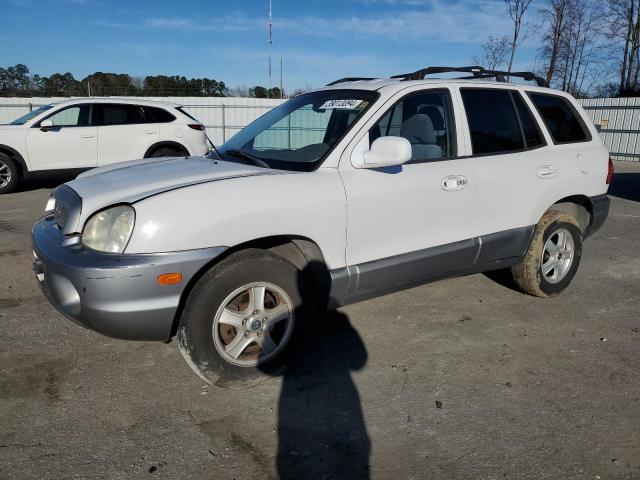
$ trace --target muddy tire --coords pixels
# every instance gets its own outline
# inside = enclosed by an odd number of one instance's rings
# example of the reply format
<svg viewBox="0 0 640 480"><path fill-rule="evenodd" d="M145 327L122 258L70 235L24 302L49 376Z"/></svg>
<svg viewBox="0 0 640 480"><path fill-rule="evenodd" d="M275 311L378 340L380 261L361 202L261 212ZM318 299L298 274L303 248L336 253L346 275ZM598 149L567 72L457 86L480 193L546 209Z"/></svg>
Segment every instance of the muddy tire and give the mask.
<svg viewBox="0 0 640 480"><path fill-rule="evenodd" d="M566 213L550 210L542 218L536 227L533 237L523 260L517 265L510 269L515 282L524 293L539 297L555 296L567 288L574 276L579 266L582 250L582 234L576 220Z"/></svg>
<svg viewBox="0 0 640 480"><path fill-rule="evenodd" d="M280 374L291 361L296 338L300 333L301 325L306 314L303 299L304 286L299 270L284 258L266 251L257 249L246 249L232 254L214 266L200 278L191 291L185 305L178 331L178 345L189 366L205 381L224 387L243 386L259 383L270 376Z"/></svg>
<svg viewBox="0 0 640 480"><path fill-rule="evenodd" d="M0 195L12 192L18 184L20 175L20 171L15 162L11 158L4 154L0 153Z"/></svg>

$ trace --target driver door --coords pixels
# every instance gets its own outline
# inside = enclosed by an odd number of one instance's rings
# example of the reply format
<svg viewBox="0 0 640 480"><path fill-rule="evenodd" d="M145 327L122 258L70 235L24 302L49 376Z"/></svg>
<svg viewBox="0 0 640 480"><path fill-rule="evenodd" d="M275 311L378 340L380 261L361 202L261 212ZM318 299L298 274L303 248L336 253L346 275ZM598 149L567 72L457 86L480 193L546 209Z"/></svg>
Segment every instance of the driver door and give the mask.
<svg viewBox="0 0 640 480"><path fill-rule="evenodd" d="M87 103L68 106L55 112L42 120L49 120L53 123L53 127L41 128L40 122L28 129L26 137L26 146L32 170L46 170L84 168L91 168L97 166L97 129L93 120L93 105Z"/></svg>
<svg viewBox="0 0 640 480"><path fill-rule="evenodd" d="M412 159L400 167L372 169L355 169L348 159L342 158L340 172L346 189L348 214L346 259L350 274L349 301L355 301L411 284L416 284L473 264L476 248L471 236L471 222L474 190L472 169L466 159L456 157L456 131L461 132L461 128L456 129L451 92L447 89L419 91L406 95L370 124L352 154L358 154L358 147L368 150L375 139L382 136L399 136L408 139L412 147Z"/></svg>

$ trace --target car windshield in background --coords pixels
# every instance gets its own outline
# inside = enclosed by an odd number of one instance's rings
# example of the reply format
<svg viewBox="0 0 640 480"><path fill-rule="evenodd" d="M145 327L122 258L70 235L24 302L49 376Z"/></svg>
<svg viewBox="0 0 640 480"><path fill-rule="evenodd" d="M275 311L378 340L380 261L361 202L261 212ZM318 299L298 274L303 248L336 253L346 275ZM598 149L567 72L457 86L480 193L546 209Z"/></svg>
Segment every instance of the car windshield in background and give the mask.
<svg viewBox="0 0 640 480"><path fill-rule="evenodd" d="M218 149L226 160L237 161L242 158L238 151L262 161L272 168L303 171L310 171L316 168L326 155L347 132L354 123L379 95L375 92L360 90L327 90L297 96L262 116L235 135Z"/></svg>
<svg viewBox="0 0 640 480"><path fill-rule="evenodd" d="M36 109L20 117L9 123L9 125L22 125L49 109L53 108L53 105L42 105Z"/></svg>

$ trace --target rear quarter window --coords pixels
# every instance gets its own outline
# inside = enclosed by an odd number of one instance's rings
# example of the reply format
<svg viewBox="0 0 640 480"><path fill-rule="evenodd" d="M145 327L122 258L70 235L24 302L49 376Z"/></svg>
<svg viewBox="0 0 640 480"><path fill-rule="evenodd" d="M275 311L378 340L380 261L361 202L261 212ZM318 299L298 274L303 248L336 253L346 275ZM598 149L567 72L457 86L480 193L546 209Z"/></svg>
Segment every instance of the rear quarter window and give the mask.
<svg viewBox="0 0 640 480"><path fill-rule="evenodd" d="M173 121L176 117L172 114L162 108L156 107L147 106L143 108L147 111L147 118L149 122L158 123L168 123Z"/></svg>
<svg viewBox="0 0 640 480"><path fill-rule="evenodd" d="M591 141L591 136L579 115L571 104L566 98L556 95L527 92L543 120L555 144L580 142Z"/></svg>

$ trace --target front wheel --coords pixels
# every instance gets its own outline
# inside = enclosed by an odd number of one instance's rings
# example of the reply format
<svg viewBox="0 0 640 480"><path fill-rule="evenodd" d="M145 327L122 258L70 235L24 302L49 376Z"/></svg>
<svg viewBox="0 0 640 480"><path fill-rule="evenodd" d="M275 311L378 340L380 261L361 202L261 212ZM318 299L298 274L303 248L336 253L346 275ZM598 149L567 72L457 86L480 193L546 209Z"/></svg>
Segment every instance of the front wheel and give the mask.
<svg viewBox="0 0 640 480"><path fill-rule="evenodd" d="M11 193L16 187L19 180L19 171L15 162L9 157L1 153L0 154L0 194Z"/></svg>
<svg viewBox="0 0 640 480"><path fill-rule="evenodd" d="M514 280L521 290L533 296L544 297L556 295L567 288L577 271L581 259L582 247L582 233L575 219L566 213L552 210L544 215L536 227L532 240L523 260L511 269Z"/></svg>
<svg viewBox="0 0 640 480"><path fill-rule="evenodd" d="M213 267L196 283L187 300L178 332L178 344L181 352L193 370L206 381L221 386L250 383L267 374L278 374L286 365L303 316L302 283L299 271L290 263L283 258L263 250L251 249L234 253Z"/></svg>

